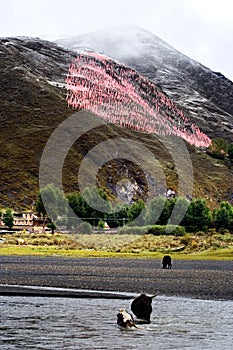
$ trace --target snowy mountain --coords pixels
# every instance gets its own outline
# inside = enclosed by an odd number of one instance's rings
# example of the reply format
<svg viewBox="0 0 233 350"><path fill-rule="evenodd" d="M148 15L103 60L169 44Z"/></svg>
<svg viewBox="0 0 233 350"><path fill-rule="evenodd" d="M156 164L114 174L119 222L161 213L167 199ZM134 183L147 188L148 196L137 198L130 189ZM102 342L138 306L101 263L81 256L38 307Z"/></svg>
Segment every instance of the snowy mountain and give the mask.
<svg viewBox="0 0 233 350"><path fill-rule="evenodd" d="M60 45L66 48L78 51L88 50L102 53L137 70L161 87L164 92L180 107L185 108L190 114L191 120L201 128L209 137L223 137L229 140L233 140L233 83L220 73L214 72L197 62L184 55L153 34L143 29L133 26L123 26L72 37L68 37L55 41Z"/></svg>
<svg viewBox="0 0 233 350"><path fill-rule="evenodd" d="M31 207L38 194L39 188L38 177L41 157L47 141L56 128L75 111L67 106L65 80L71 62L77 57L77 53L51 42L36 38L17 37L19 38L0 38L0 120L1 124L0 137L0 171L1 175L0 192L0 206L18 209ZM214 138L219 136L232 140L232 82L184 56L150 33L137 28L133 28L115 33L97 33L76 38L69 42L65 39L69 46L75 45L77 49L98 44L95 48L109 55L114 51L115 59L130 65L161 85L162 89L181 107L185 105L189 118L209 136ZM93 147L106 140L119 137L139 141L153 153L160 163L166 175L166 186L176 190L178 186L176 168L168 152L156 139L153 134L146 134L113 125L106 125L101 128L85 134L74 145L65 160L63 171L63 184L66 192L78 191L77 170L83 158ZM194 147L187 145L192 160L194 175L194 196L204 198L213 206L221 200L232 200L232 165L227 161L215 159ZM143 169L129 161L118 159L114 152L115 161L107 163L100 171L98 180L101 187L105 187L112 193L120 193L132 197L132 186L135 190L137 197L144 198L147 192L147 183L154 184L148 173L146 179ZM129 178L131 182L122 184L123 178ZM159 191L164 191L163 185ZM113 36L116 40L111 43ZM99 36L99 41L95 38Z"/></svg>

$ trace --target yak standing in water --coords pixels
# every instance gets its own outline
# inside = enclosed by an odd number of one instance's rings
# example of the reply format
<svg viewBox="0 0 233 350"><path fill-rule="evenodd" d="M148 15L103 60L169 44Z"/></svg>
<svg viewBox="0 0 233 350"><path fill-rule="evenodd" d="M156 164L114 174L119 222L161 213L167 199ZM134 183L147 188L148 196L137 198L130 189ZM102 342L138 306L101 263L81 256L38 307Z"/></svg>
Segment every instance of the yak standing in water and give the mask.
<svg viewBox="0 0 233 350"><path fill-rule="evenodd" d="M135 298L131 304L131 309L135 316L139 319L146 323L150 323L150 316L152 312L152 300L157 294L150 297L145 294L141 294L139 297Z"/></svg>
<svg viewBox="0 0 233 350"><path fill-rule="evenodd" d="M117 323L120 328L123 329L137 328L137 326L136 326L132 315L124 309L120 309L118 310L117 319Z"/></svg>
<svg viewBox="0 0 233 350"><path fill-rule="evenodd" d="M172 265L171 260L171 256L167 255L166 254L163 258L162 262L163 268L164 269L169 268L167 269L171 269Z"/></svg>

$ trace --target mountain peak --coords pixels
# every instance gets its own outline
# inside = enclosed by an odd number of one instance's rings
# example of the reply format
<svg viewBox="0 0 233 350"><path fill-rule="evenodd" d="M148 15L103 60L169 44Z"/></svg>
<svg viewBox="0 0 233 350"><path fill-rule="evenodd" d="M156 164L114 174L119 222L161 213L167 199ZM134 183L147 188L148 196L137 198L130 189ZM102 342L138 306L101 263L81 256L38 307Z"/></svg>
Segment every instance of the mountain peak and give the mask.
<svg viewBox="0 0 233 350"><path fill-rule="evenodd" d="M138 57L142 55L153 47L155 49L164 47L175 50L164 41L152 33L138 26L125 24L110 27L85 34L58 39L55 42L67 48L78 51L84 49L103 53L110 57L120 60L127 58Z"/></svg>
<svg viewBox="0 0 233 350"><path fill-rule="evenodd" d="M132 25L124 25L120 26L115 26L94 32L62 39L56 42L62 46L78 52L83 51L94 51L105 55L134 69L148 78L161 88L168 96L172 100L180 107L189 113L191 121L194 123L210 137L223 137L232 141L233 135L233 86L232 82L219 73L215 73L198 62L186 56L152 33L142 28ZM221 120L220 125L217 120Z"/></svg>

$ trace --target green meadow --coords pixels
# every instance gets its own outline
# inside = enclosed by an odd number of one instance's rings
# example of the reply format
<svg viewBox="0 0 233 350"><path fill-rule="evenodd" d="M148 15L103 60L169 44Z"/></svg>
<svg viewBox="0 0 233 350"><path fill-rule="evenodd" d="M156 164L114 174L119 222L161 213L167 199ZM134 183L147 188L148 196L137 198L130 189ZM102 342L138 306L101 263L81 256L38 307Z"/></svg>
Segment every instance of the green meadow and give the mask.
<svg viewBox="0 0 233 350"><path fill-rule="evenodd" d="M102 257L111 258L111 257L128 258L161 259L165 253L172 255L173 259L225 260L229 260L233 259L233 236L227 230L222 235L213 230L207 233L201 232L194 234L186 234L180 237L172 235L164 235L156 236L151 234L137 235L131 234L103 233L81 234L70 234L56 233L53 235L49 233L33 234L22 232L17 233L0 235L0 255L17 255L48 256L85 257Z"/></svg>

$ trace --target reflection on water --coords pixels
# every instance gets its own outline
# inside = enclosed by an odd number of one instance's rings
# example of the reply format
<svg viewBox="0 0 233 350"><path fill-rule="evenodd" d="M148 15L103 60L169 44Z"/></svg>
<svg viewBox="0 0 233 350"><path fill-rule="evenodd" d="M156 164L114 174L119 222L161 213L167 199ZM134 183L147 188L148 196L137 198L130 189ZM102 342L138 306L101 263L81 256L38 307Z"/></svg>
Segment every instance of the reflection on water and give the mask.
<svg viewBox="0 0 233 350"><path fill-rule="evenodd" d="M0 296L0 350L47 349L78 349L94 350L99 349L155 349L159 350L190 349L197 350L218 349L225 350L232 349L233 339L233 328L232 301L213 301L159 296L153 302L152 322L148 325L140 325L140 329L125 331L120 330L116 324L116 316L118 308L126 308L130 310L130 300L48 298L30 297L12 297Z"/></svg>

